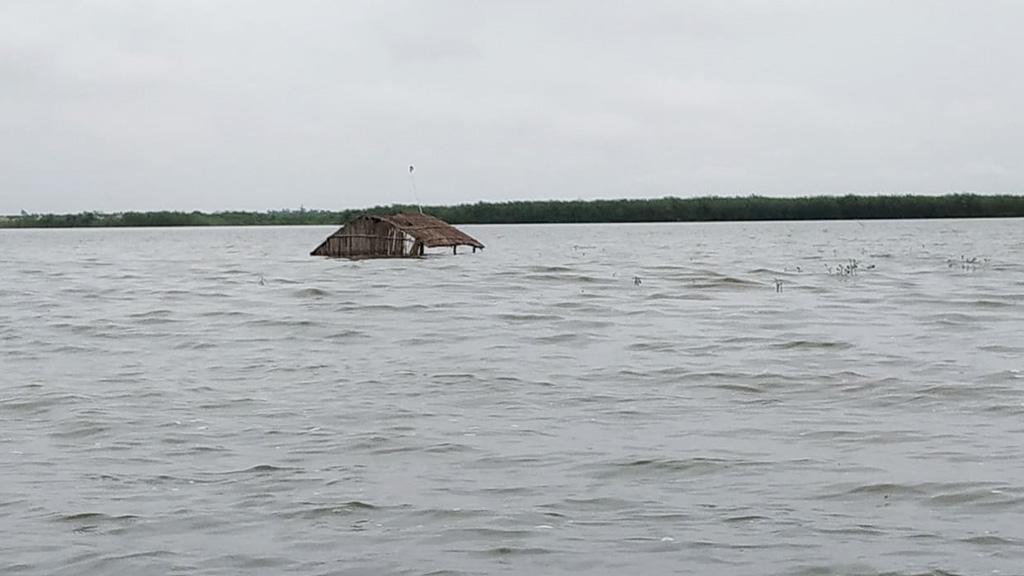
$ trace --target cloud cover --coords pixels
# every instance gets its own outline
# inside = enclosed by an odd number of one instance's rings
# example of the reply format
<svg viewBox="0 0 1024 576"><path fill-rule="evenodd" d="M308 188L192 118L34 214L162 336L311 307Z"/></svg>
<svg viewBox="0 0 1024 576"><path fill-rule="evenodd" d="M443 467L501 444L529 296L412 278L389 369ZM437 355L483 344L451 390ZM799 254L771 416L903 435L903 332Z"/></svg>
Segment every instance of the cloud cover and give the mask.
<svg viewBox="0 0 1024 576"><path fill-rule="evenodd" d="M414 163L420 196L426 204L540 198L599 198L751 194L786 195L862 193L1024 193L1024 77L1019 71L1024 39L1015 28L1024 18L1024 4L1015 1L731 0L503 2L431 1L96 0L88 2L14 0L0 4L0 213L96 210L344 208L412 200L406 166Z"/></svg>

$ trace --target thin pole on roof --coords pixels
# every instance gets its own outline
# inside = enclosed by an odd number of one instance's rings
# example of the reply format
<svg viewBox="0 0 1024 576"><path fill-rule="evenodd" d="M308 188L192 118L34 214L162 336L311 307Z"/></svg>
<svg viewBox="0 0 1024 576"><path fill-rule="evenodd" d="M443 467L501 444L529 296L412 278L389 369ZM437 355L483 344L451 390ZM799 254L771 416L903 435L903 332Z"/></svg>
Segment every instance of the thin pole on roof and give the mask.
<svg viewBox="0 0 1024 576"><path fill-rule="evenodd" d="M419 199L414 176L414 166L410 164L409 168L409 172L412 191L418 207L420 214L423 214L423 210Z"/></svg>

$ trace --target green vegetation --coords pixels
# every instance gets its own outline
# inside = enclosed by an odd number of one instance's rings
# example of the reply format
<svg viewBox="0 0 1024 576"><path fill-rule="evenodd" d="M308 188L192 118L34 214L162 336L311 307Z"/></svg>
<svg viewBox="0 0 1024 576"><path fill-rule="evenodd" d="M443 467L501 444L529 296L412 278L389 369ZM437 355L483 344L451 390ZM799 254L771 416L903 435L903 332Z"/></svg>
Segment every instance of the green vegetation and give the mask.
<svg viewBox="0 0 1024 576"><path fill-rule="evenodd" d="M507 223L566 223L700 221L802 220L936 218L1024 217L1024 196L956 194L943 196L825 196L794 198L772 198L759 196L604 200L485 202L447 206L426 206L424 211L454 224ZM360 213L388 213L417 210L408 204L338 211L313 210L254 212L153 212L95 213L0 216L0 228L187 226L300 225L323 225L344 223Z"/></svg>

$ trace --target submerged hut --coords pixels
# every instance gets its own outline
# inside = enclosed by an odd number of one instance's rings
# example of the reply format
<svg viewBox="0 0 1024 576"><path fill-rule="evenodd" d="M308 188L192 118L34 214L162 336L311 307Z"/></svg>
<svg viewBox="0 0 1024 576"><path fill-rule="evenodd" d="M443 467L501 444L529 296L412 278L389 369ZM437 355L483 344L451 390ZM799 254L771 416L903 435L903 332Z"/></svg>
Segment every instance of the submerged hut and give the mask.
<svg viewBox="0 0 1024 576"><path fill-rule="evenodd" d="M345 225L322 242L310 255L351 258L415 257L423 255L426 248L451 246L454 254L459 246L471 246L474 252L485 247L482 243L438 218L421 213L402 213L387 216L377 215L361 215Z"/></svg>

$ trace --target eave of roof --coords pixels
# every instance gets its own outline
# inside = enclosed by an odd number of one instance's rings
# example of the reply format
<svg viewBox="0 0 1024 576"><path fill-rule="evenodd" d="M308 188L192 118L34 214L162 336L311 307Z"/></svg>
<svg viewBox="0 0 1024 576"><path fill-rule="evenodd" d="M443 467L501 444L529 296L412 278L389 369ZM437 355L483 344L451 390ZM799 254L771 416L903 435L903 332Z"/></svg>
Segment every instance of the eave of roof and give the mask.
<svg viewBox="0 0 1024 576"><path fill-rule="evenodd" d="M474 238L443 221L430 215L413 213L403 213L391 215L367 215L361 216L386 222L408 234L428 247L455 246L464 245L483 249L484 245Z"/></svg>

